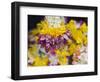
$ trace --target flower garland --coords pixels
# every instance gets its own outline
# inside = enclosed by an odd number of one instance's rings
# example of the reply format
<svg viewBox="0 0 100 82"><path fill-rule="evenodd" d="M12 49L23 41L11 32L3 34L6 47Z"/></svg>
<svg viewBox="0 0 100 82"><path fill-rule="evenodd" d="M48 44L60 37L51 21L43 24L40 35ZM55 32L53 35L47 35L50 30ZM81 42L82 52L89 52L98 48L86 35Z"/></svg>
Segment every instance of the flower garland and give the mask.
<svg viewBox="0 0 100 82"><path fill-rule="evenodd" d="M67 23L64 23L62 20L59 24L58 27L55 28L55 27L51 25L51 26L49 25L48 20L44 19L39 23L37 24L37 28L29 32L28 41L29 41L28 56L28 65L33 66L49 66L62 65L83 64L87 63L87 33L88 29L86 23L84 21L80 23L79 27L77 23L75 20L71 20Z"/></svg>

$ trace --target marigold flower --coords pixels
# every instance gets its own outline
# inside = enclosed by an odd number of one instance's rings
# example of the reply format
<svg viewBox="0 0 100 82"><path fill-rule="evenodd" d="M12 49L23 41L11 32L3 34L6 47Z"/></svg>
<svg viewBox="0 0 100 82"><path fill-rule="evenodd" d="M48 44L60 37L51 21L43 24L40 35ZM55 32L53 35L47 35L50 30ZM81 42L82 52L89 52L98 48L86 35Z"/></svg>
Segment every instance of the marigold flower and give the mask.
<svg viewBox="0 0 100 82"><path fill-rule="evenodd" d="M88 31L88 29L86 23L85 22L80 26L80 30L84 33Z"/></svg>
<svg viewBox="0 0 100 82"><path fill-rule="evenodd" d="M61 65L67 65L68 64L68 60L66 56L59 56L58 59L58 63Z"/></svg>

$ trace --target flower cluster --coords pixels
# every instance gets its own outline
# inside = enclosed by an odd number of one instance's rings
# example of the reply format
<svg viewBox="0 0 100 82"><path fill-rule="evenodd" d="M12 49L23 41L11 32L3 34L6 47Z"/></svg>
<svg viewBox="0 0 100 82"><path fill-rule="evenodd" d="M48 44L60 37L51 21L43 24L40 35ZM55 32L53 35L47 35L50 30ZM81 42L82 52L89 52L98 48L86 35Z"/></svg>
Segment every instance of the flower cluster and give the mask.
<svg viewBox="0 0 100 82"><path fill-rule="evenodd" d="M37 28L29 32L28 41L29 41L28 52L28 65L33 66L48 66L63 65L86 64L87 62L87 31L88 31L86 23L83 21L78 22L74 20L70 20L70 21L66 23L63 21L60 22L59 25L54 25L56 24L50 25L47 19L45 19L41 21L41 22L37 24ZM55 27L56 26L58 27Z"/></svg>

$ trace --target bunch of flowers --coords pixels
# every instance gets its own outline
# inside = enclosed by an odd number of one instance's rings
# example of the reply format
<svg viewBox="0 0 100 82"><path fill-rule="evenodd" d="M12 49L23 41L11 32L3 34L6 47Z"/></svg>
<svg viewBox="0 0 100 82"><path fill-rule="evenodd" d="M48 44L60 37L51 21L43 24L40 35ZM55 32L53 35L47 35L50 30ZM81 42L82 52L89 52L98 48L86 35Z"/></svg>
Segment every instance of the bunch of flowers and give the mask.
<svg viewBox="0 0 100 82"><path fill-rule="evenodd" d="M42 20L38 25L37 23L37 28L29 32L28 41L29 41L28 52L28 65L33 66L48 66L63 65L86 64L87 62L87 29L88 31L86 23L83 21L78 22L74 20L70 20L69 22L65 23L63 19L63 21L60 19L62 18L56 17L57 19L59 18L60 22L58 21L59 22L58 24L56 19L56 22L54 21L53 24L48 21L50 21L47 16L46 19ZM53 18L52 21L54 20L55 17L50 17Z"/></svg>

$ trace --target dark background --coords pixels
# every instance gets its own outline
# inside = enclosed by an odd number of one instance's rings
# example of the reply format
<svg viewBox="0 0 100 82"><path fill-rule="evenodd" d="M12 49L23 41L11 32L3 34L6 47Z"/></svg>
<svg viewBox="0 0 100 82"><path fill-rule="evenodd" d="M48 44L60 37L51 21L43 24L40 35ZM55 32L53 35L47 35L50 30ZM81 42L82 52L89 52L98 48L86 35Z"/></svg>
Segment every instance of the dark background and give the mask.
<svg viewBox="0 0 100 82"><path fill-rule="evenodd" d="M35 15L28 15L28 31L33 30L31 29L36 28L37 23L38 23L45 18L43 17L45 16Z"/></svg>

